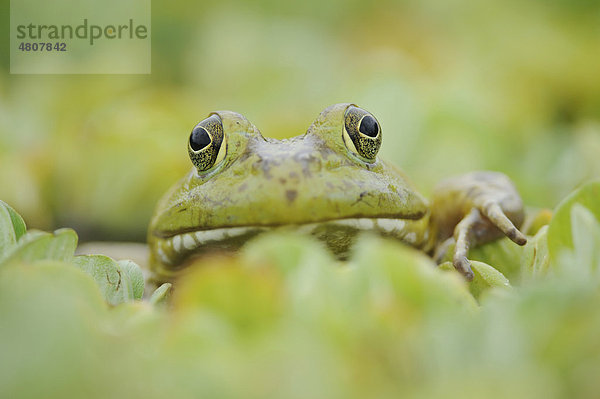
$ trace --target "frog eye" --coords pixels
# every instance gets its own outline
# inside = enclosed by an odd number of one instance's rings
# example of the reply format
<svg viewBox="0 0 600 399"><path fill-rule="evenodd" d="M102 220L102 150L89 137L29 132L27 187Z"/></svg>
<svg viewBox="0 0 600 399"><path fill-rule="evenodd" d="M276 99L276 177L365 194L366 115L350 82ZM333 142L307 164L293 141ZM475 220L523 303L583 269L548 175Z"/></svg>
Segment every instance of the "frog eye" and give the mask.
<svg viewBox="0 0 600 399"><path fill-rule="evenodd" d="M368 162L374 162L379 149L381 145L382 135L380 126L377 120L368 112L355 106L351 106L346 109L345 116L343 136L347 148L352 152Z"/></svg>
<svg viewBox="0 0 600 399"><path fill-rule="evenodd" d="M214 114L195 125L190 135L188 145L188 152L193 165L201 172L206 171L216 165L224 158L226 150L226 142L223 130L222 121L218 115Z"/></svg>

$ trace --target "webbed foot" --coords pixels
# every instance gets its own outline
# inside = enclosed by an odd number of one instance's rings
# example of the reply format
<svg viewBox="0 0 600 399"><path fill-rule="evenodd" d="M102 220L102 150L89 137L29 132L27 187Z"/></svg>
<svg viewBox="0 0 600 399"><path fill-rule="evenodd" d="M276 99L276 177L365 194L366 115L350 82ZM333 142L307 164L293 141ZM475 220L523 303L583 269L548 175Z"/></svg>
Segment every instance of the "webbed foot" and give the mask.
<svg viewBox="0 0 600 399"><path fill-rule="evenodd" d="M433 203L432 220L438 232L438 242L436 254L444 253L448 247L449 240L456 242L452 259L454 267L469 281L473 279L473 274L468 256L470 247L494 240L505 235L519 245L525 245L527 240L517 227L522 223L524 214L521 200L512 182L504 174L493 172L475 172L445 181L435 190Z"/></svg>

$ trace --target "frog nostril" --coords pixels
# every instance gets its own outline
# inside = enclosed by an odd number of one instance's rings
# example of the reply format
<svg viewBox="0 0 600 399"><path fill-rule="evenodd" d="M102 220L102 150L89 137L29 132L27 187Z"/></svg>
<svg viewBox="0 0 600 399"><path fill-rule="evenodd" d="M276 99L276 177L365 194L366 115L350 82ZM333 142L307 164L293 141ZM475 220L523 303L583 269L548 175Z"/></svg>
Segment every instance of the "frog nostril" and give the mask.
<svg viewBox="0 0 600 399"><path fill-rule="evenodd" d="M365 135L369 136L370 137L375 137L378 135L379 131L379 126L376 120L372 116L368 115L364 117L363 117L359 127L359 131Z"/></svg>

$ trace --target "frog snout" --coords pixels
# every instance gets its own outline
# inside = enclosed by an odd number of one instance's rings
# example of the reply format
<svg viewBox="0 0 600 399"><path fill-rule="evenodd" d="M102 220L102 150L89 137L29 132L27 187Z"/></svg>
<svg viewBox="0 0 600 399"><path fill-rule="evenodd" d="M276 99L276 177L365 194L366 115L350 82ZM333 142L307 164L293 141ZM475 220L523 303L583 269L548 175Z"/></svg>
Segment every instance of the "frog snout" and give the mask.
<svg viewBox="0 0 600 399"><path fill-rule="evenodd" d="M268 180L272 178L290 180L294 181L301 177L310 177L314 174L320 172L323 168L323 161L320 157L318 152L303 152L290 155L285 153L280 156L259 157L251 166L253 175L261 175Z"/></svg>

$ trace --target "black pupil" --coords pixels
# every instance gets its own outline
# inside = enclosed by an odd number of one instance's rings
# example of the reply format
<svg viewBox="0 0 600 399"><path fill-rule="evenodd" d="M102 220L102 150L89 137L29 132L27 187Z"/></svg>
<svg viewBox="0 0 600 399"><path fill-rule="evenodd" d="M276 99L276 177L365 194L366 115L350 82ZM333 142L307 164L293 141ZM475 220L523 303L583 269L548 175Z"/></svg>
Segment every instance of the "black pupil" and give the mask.
<svg viewBox="0 0 600 399"><path fill-rule="evenodd" d="M370 137L376 137L379 131L379 127L377 121L372 116L366 115L362 120L359 129L360 132Z"/></svg>
<svg viewBox="0 0 600 399"><path fill-rule="evenodd" d="M207 132L203 127L197 126L193 130L190 136L190 145L193 151L198 151L204 148L210 144L211 140L210 136Z"/></svg>

